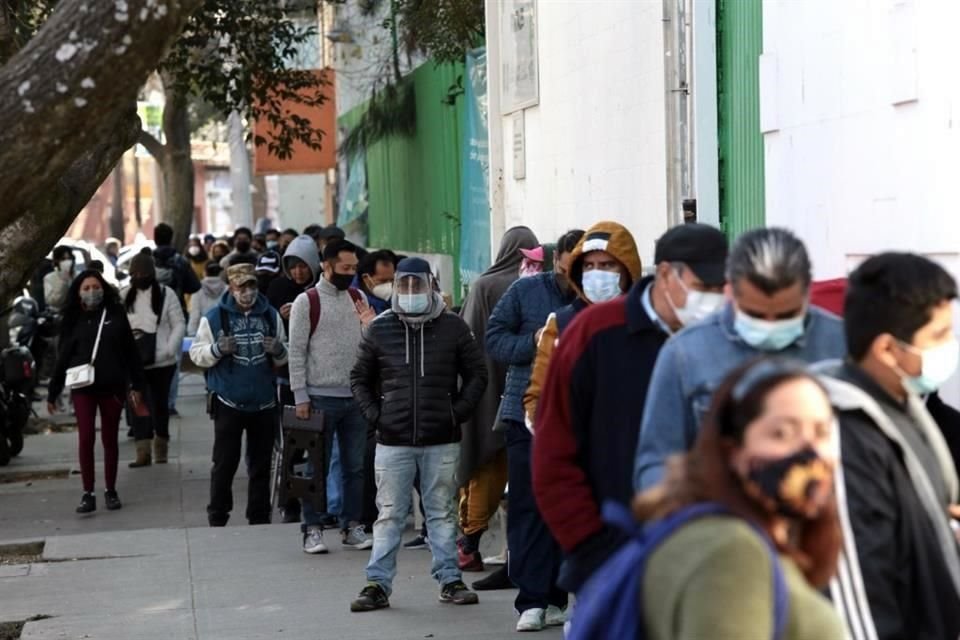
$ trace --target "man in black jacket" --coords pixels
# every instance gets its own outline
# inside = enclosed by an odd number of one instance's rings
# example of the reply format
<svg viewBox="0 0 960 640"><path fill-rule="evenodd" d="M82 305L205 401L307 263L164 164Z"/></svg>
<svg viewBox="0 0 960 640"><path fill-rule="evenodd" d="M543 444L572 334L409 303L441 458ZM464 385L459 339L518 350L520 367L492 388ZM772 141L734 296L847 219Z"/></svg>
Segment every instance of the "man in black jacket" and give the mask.
<svg viewBox="0 0 960 640"><path fill-rule="evenodd" d="M947 444L924 404L923 396L934 392L956 371L960 348L953 332L953 303L958 294L956 282L942 267L922 256L888 252L868 259L850 277L844 309L848 358L842 365L821 366L839 421L842 474L837 475L837 493L844 536L844 555L831 595L848 623L851 638L935 640L960 637L960 558L948 514L957 501L958 479Z"/></svg>
<svg viewBox="0 0 960 640"><path fill-rule="evenodd" d="M351 605L352 612L367 611L388 607L401 536L410 508L415 475L419 472L424 506L433 559L433 576L441 585L440 601L455 604L476 604L479 598L463 584L457 558L454 500L457 492L456 472L460 456L461 424L471 416L488 381L484 358L470 329L461 318L446 310L441 296L433 291L434 279L428 263L420 258L407 258L398 263L391 309L380 315L368 328L351 375L352 392L368 422L377 426L376 476L379 517L374 526L374 544L366 572L368 583Z"/></svg>

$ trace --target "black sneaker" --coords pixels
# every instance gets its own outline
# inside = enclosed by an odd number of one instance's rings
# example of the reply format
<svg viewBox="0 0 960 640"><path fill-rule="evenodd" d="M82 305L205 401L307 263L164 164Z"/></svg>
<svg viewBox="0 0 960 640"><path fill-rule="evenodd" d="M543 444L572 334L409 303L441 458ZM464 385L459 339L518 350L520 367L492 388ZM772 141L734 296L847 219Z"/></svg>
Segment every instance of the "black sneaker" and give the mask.
<svg viewBox="0 0 960 640"><path fill-rule="evenodd" d="M463 582L458 580L458 581L447 584L442 587L439 599L440 602L461 605L477 604L479 601L478 595L470 590Z"/></svg>
<svg viewBox="0 0 960 640"><path fill-rule="evenodd" d="M402 545L404 549L412 550L429 549L429 539L425 536L417 536L417 537L407 542Z"/></svg>
<svg viewBox="0 0 960 640"><path fill-rule="evenodd" d="M76 509L76 513L81 514L87 514L96 511L96 501L94 493L84 493L81 500L81 504Z"/></svg>
<svg viewBox="0 0 960 640"><path fill-rule="evenodd" d="M369 583L362 590L357 598L351 603L350 608L352 612L363 612L376 610L390 607L388 598L382 587L374 583Z"/></svg>
<svg viewBox="0 0 960 640"><path fill-rule="evenodd" d="M104 495L104 499L107 510L118 510L122 508L122 504L117 494L116 490L107 490Z"/></svg>

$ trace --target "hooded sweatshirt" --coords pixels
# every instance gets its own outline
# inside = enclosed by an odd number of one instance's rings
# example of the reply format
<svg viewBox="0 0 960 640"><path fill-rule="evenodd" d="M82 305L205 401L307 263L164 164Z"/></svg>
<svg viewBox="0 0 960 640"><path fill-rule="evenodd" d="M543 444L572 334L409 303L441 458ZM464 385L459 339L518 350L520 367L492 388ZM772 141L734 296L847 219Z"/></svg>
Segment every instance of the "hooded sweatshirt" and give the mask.
<svg viewBox="0 0 960 640"><path fill-rule="evenodd" d="M634 238L624 226L614 222L600 222L589 228L571 254L570 283L577 296L576 300L549 316L539 339L529 386L524 394L523 401L527 427L532 430L538 402L555 346L561 333L579 312L592 304L583 292L583 266L585 255L595 251L604 251L610 254L625 267L629 275L628 290L633 283L638 281L642 274L642 264Z"/></svg>
<svg viewBox="0 0 960 640"><path fill-rule="evenodd" d="M320 273L320 259L314 239L307 235L299 235L289 245L281 260L281 266L285 277L277 278L271 283L267 293L270 304L279 311L281 307L294 302L298 296L306 290L315 285ZM306 264L312 274L306 286L298 285L292 278L289 271L292 258L298 259ZM289 320L284 320L285 329L289 330Z"/></svg>
<svg viewBox="0 0 960 640"><path fill-rule="evenodd" d="M307 293L301 293L294 301L290 316L290 386L297 404L309 402L310 397L326 397L351 398L350 374L362 336L362 326L356 306L348 290L340 291L325 278L321 278L316 286L319 295L320 315L316 328L311 335L310 302Z"/></svg>
<svg viewBox="0 0 960 640"><path fill-rule="evenodd" d="M217 305L222 295L226 289L226 283L218 276L206 277L201 280L201 289L197 293L193 294L190 300L190 307L188 331L188 335L195 336L197 332L201 318Z"/></svg>
<svg viewBox="0 0 960 640"><path fill-rule="evenodd" d="M222 296L217 306L209 311L201 320L196 337L190 349L191 360L198 366L207 369L207 386L224 404L242 412L252 413L276 407L275 376L274 368L287 362L287 352L283 349L279 356L269 356L264 349L264 338L271 335L285 343L286 335L278 313L269 304L264 296L259 294L251 310L242 311L228 290ZM233 355L222 354L217 347L218 339L228 334L236 339L237 349ZM221 326L223 315L230 327Z"/></svg>

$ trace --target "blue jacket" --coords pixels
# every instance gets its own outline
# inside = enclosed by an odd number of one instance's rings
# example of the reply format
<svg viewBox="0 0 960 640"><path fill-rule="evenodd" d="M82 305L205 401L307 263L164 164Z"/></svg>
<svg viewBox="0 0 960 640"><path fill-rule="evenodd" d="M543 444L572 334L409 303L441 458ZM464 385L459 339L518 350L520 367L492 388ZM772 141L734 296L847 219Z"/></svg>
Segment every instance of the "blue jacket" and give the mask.
<svg viewBox="0 0 960 640"><path fill-rule="evenodd" d="M509 365L499 418L524 424L523 395L529 385L533 361L536 354L535 333L544 326L549 314L572 302L575 294L563 292L557 283L557 275L552 271L516 280L498 302L489 320L485 337L486 351L493 360Z"/></svg>
<svg viewBox="0 0 960 640"><path fill-rule="evenodd" d="M715 391L726 376L739 365L765 353L746 344L734 330L735 309L729 302L724 309L673 336L662 349L656 363L647 396L635 459L634 484L637 489L649 488L661 481L665 460L669 455L685 451L692 446ZM843 322L832 314L811 306L807 314L805 333L797 342L777 354L809 363L844 357L846 350Z"/></svg>
<svg viewBox="0 0 960 640"><path fill-rule="evenodd" d="M214 393L227 405L241 411L255 412L270 408L276 404L274 367L284 365L288 359L284 348L279 355L269 356L264 350L264 337L274 336L284 343L286 338L279 312L271 307L266 297L260 294L250 311L245 313L240 310L230 292L226 290L217 305L202 318L189 354L196 365L207 368L207 389ZM216 341L226 333L236 338L236 353L229 355L220 354ZM220 318L224 312L229 325L229 331L225 332Z"/></svg>

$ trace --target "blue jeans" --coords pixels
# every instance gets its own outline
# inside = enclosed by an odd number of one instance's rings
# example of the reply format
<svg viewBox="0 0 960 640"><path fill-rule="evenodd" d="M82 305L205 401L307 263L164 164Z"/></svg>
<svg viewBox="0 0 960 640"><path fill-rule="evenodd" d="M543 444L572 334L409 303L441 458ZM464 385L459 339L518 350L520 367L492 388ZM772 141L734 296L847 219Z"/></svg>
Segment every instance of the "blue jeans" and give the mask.
<svg viewBox="0 0 960 640"><path fill-rule="evenodd" d="M339 448L339 440L334 431L330 452L326 483L327 509L327 513L336 516L340 516L342 512L343 490L343 479ZM312 474L312 467L308 472Z"/></svg>
<svg viewBox="0 0 960 640"><path fill-rule="evenodd" d="M396 558L401 542L401 538L410 510L415 477L419 470L426 523L433 559L431 573L441 586L461 580L461 572L457 564L455 499L457 495L456 471L459 463L460 443L455 444L420 447L386 446L378 444L376 448L375 469L379 515L374 525L374 544L366 571L367 580L381 586L389 596L392 591L392 582L396 574Z"/></svg>
<svg viewBox="0 0 960 640"><path fill-rule="evenodd" d="M325 436L325 465L329 469L335 433L339 447L343 484L342 501L340 517L341 529L345 531L350 523L357 523L361 520L363 493L363 468L366 444L367 424L353 398L311 397L312 409L324 412ZM322 515L315 512L311 500L303 500L302 504L303 518L303 530L310 526L317 526L321 525Z"/></svg>

